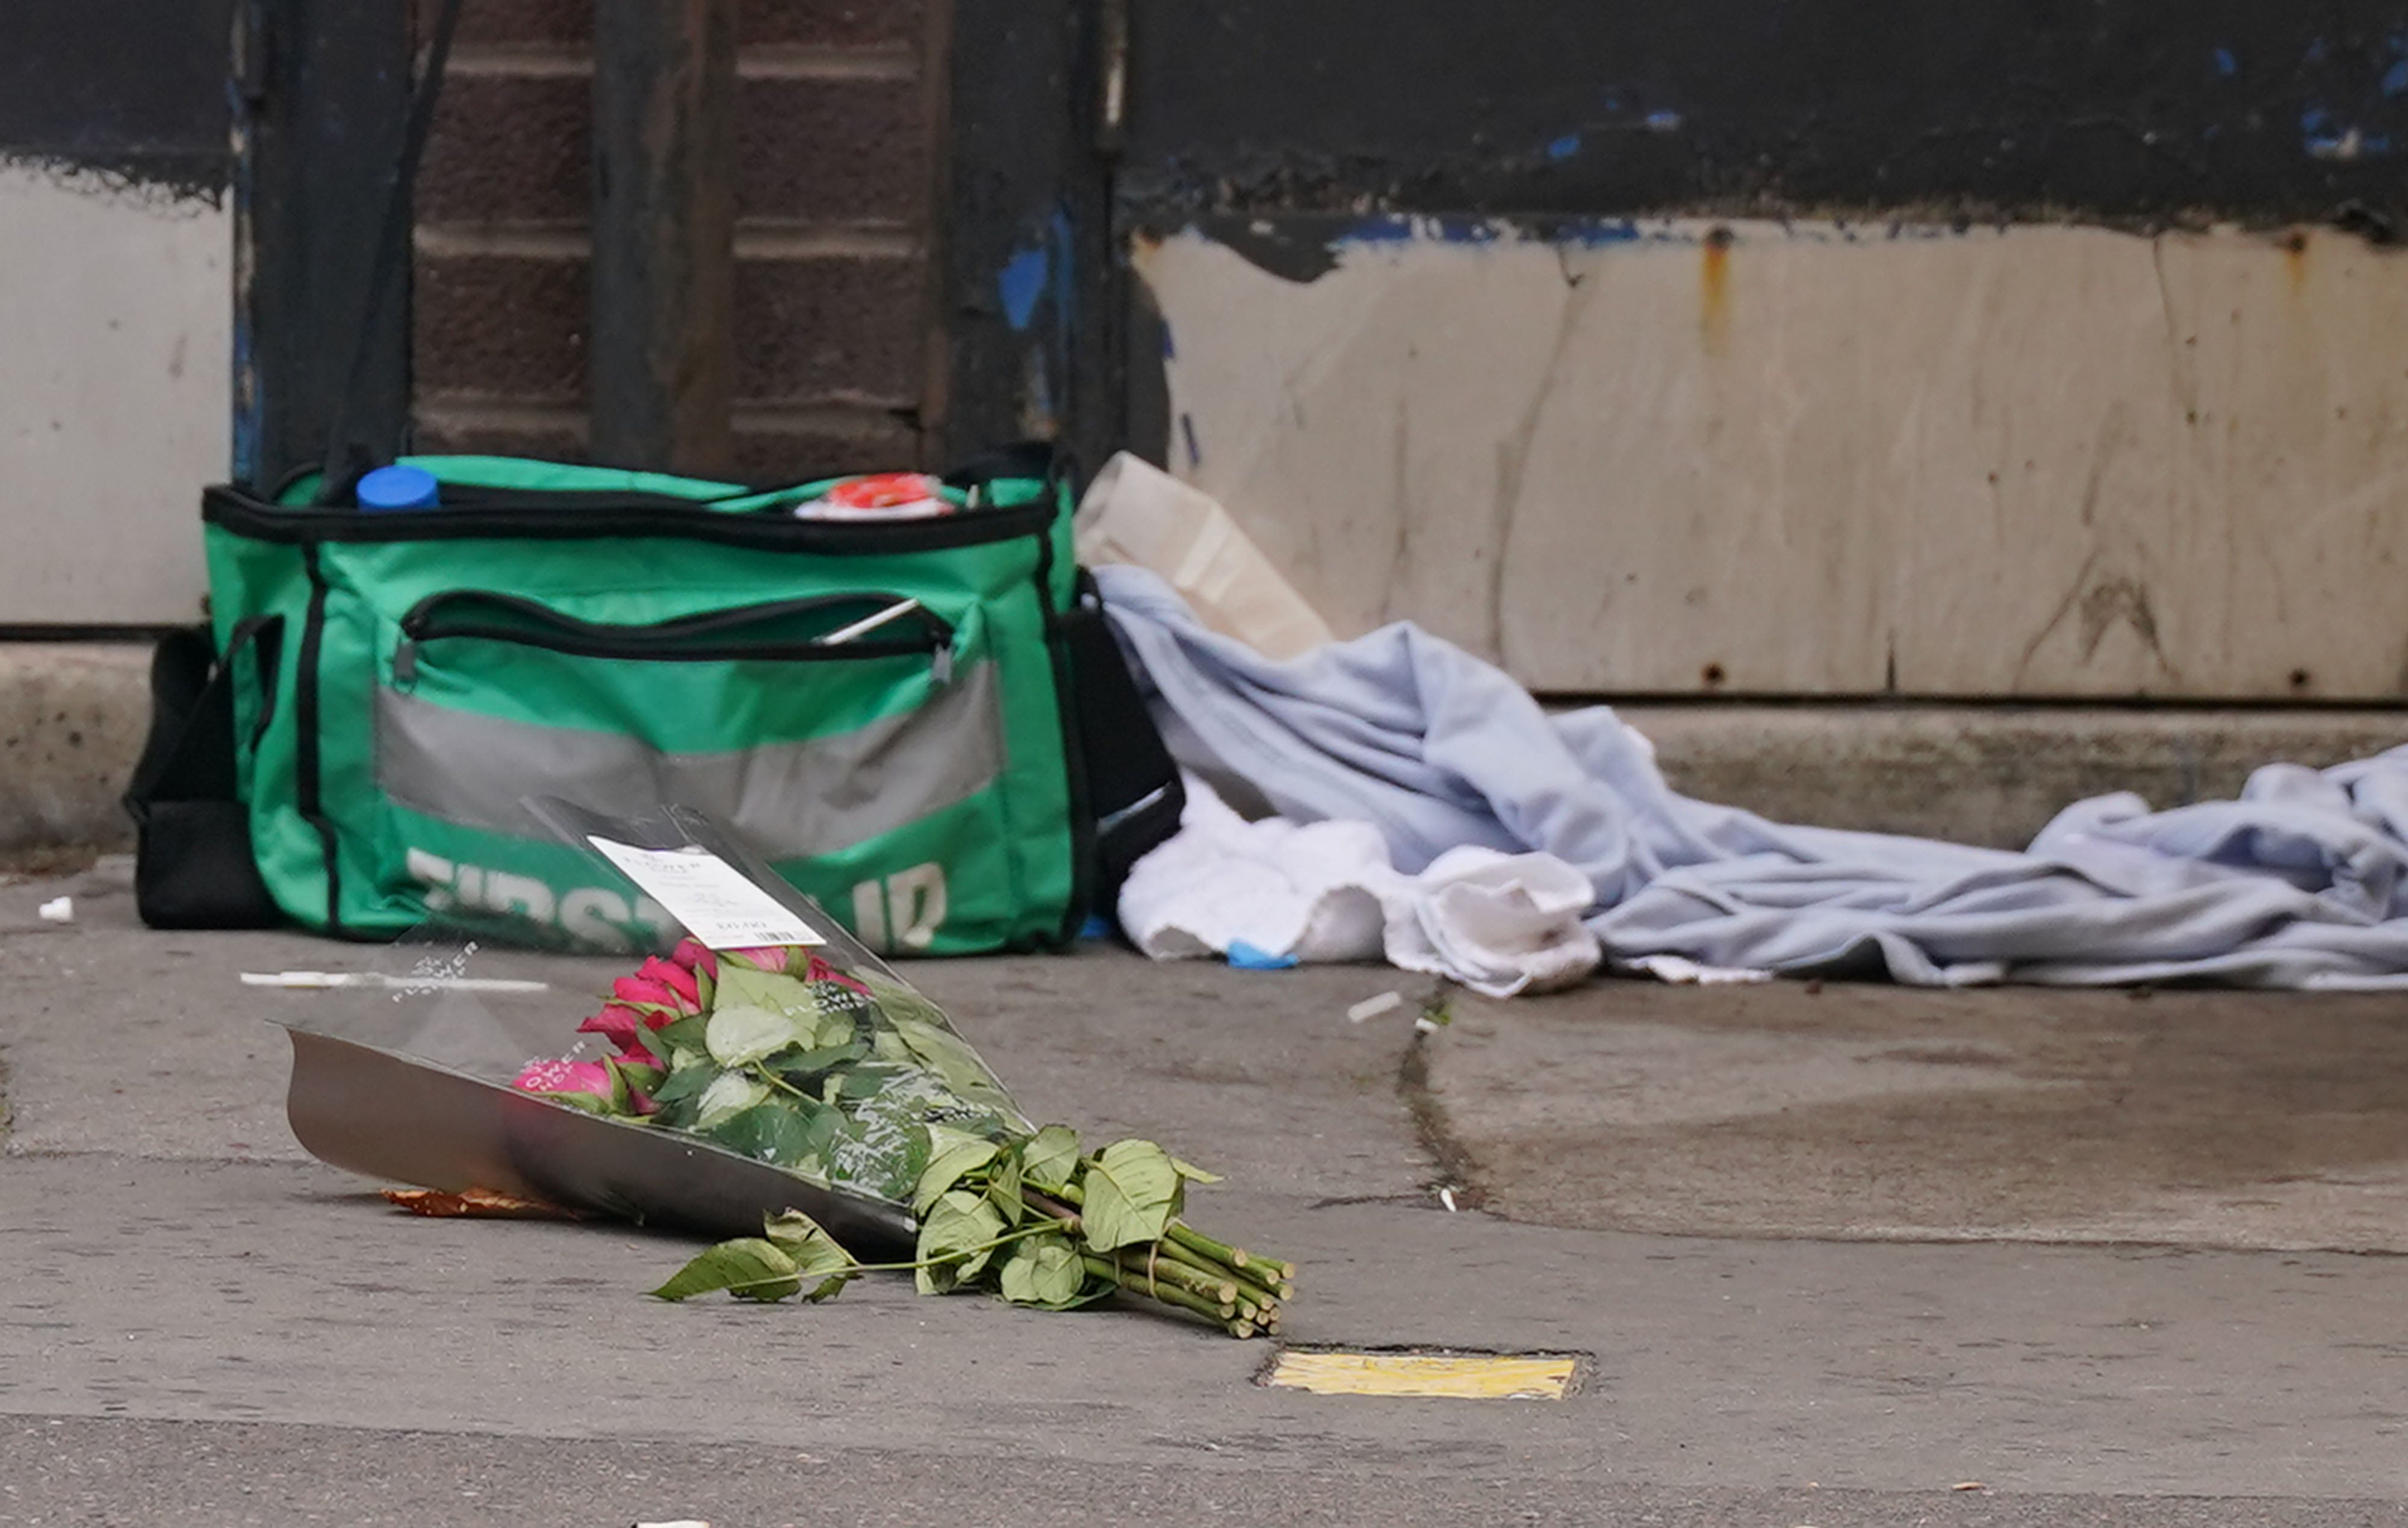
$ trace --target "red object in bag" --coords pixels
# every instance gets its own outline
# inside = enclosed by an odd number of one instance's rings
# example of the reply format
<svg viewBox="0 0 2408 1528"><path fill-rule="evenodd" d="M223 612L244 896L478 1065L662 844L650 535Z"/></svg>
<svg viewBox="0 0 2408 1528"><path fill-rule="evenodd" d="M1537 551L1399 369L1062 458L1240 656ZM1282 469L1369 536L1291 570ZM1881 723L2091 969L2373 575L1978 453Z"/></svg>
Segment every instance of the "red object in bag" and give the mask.
<svg viewBox="0 0 2408 1528"><path fill-rule="evenodd" d="M794 512L799 517L835 519L885 519L939 515L953 513L953 506L941 497L941 481L924 473L899 472L872 475L846 480L820 497L798 505Z"/></svg>

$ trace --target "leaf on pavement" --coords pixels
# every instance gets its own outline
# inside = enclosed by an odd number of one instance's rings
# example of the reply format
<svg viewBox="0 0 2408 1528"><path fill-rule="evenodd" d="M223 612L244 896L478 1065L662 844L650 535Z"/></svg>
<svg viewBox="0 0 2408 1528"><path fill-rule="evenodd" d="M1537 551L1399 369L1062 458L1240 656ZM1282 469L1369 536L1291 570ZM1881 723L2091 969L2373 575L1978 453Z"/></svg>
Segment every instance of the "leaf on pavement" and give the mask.
<svg viewBox="0 0 2408 1528"><path fill-rule="evenodd" d="M695 1257L652 1294L671 1303L724 1289L739 1298L760 1301L785 1300L801 1290L796 1260L778 1245L762 1238L739 1238L720 1243Z"/></svg>
<svg viewBox="0 0 2408 1528"><path fill-rule="evenodd" d="M798 1210L789 1209L766 1218L765 1236L793 1260L802 1279L821 1281L801 1290L804 1299L814 1304L835 1297L861 1270L860 1263L811 1218Z"/></svg>

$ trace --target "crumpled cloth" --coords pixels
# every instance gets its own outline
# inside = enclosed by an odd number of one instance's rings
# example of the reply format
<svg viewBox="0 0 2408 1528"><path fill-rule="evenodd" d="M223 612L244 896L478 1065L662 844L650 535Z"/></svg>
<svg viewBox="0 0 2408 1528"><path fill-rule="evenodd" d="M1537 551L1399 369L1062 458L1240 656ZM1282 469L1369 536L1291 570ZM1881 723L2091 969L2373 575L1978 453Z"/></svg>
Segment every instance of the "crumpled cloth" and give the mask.
<svg viewBox="0 0 2408 1528"><path fill-rule="evenodd" d="M1182 764L1299 824L1354 819L1376 828L1397 870L1412 875L1456 846L1549 854L1577 868L1593 892L1587 921L1609 960L1627 967L1667 955L1715 972L1885 972L1899 982L1941 987L2012 981L2086 986L2193 980L2271 987L2408 987L2408 747L2320 771L2279 763L2257 771L2239 800L2157 811L2127 793L2069 806L2023 854L1906 837L1780 824L1671 791L1641 737L1602 706L1551 716L1501 670L1407 623L1277 662L1198 626L1167 584L1140 568L1096 569L1106 610Z"/></svg>
<svg viewBox="0 0 2408 1528"><path fill-rule="evenodd" d="M1382 959L1403 970L1448 976L1494 998L1556 989L1586 979L1601 962L1598 944L1582 921L1592 897L1584 876L1553 856L1466 846L1442 854L1417 875L1396 871L1378 828L1364 821L1248 821L1225 804L1203 779L1190 775L1181 830L1138 861L1123 885L1117 909L1123 930L1142 952L1160 959L1222 955L1241 947L1303 963Z"/></svg>

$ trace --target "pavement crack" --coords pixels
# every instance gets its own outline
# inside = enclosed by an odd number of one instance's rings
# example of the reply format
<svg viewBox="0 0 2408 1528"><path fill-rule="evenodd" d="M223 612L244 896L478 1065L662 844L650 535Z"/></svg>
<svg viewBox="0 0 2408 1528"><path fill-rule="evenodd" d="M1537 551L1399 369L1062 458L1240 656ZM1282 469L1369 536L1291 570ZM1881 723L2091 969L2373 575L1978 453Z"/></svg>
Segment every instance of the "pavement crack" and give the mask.
<svg viewBox="0 0 2408 1528"><path fill-rule="evenodd" d="M1438 1170L1432 1188L1450 1187L1455 1190L1455 1207L1462 1210L1481 1207L1484 1196L1471 1157L1455 1137L1447 1112L1429 1085L1429 1049L1432 1035L1427 1031L1418 1032L1400 1061L1398 1088L1399 1096L1412 1120L1422 1146Z"/></svg>

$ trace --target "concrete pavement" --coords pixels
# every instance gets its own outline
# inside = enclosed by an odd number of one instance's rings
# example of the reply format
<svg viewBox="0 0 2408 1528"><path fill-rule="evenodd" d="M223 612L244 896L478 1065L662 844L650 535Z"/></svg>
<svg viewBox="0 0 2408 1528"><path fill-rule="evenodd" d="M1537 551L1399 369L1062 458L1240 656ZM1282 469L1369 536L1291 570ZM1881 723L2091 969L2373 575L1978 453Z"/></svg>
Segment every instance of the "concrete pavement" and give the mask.
<svg viewBox="0 0 2408 1528"><path fill-rule="evenodd" d="M2384 1000L1936 994L1839 987L1680 992L1617 983L1524 1004L1462 1004L1455 1029L1417 1045L1407 1010L1354 1026L1344 1008L1398 981L1386 971L1157 968L1115 952L913 966L1033 1112L1102 1132L1142 1131L1230 1177L1197 1197L1195 1218L1305 1264L1288 1342L1581 1353L1578 1390L1560 1404L1320 1398L1256 1385L1268 1348L1121 1309L1051 1317L868 1279L826 1307L662 1306L640 1298L687 1244L610 1226L412 1220L297 1150L280 1121L284 1043L259 1005L316 999L241 989L239 970L363 965L367 952L281 935L167 935L136 930L118 870L78 882L79 921L62 929L32 915L61 883L0 887L0 1052L16 1117L0 1178L0 1520L11 1522L1036 1522L1091 1513L1261 1521L2408 1523L2408 1263L2308 1247L2398 1245L2405 1218L2377 1190L2341 1214L2183 1218L2182 1161L2229 1139L2196 1175L2230 1198L2279 1197L2280 1179L2388 1184L2407 1155L2396 1021ZM2161 1245L2088 1245L2124 1215ZM1442 1183L1502 1214L1439 1206Z"/></svg>

